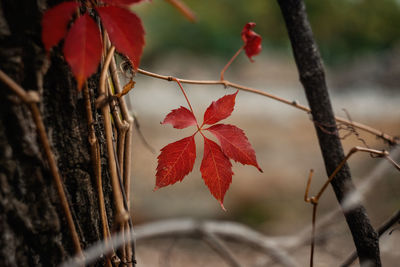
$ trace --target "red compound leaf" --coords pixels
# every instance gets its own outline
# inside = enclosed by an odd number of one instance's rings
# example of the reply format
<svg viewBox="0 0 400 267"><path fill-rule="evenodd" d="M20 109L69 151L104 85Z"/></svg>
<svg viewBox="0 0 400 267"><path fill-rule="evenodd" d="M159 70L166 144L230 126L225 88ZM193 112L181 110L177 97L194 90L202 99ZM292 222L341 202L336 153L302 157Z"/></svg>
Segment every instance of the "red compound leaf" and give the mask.
<svg viewBox="0 0 400 267"><path fill-rule="evenodd" d="M260 53L262 48L261 43L262 39L261 36L256 33L252 30L256 25L256 24L252 22L248 22L244 27L241 34L242 38L245 43L244 48L247 56L249 57L250 61L253 61L252 57Z"/></svg>
<svg viewBox="0 0 400 267"><path fill-rule="evenodd" d="M255 152L244 133L241 129L233 125L218 124L212 126L207 129L210 132L218 139L221 145L223 151L225 155L234 160L243 164L255 166L261 173L262 171L257 162Z"/></svg>
<svg viewBox="0 0 400 267"><path fill-rule="evenodd" d="M228 158L222 151L219 145L213 141L203 136L204 138L204 154L200 169L203 179L205 183L209 189L211 194L220 202L221 206L224 210L223 202L225 194L229 187L232 181L232 175L233 175L231 162Z"/></svg>
<svg viewBox="0 0 400 267"><path fill-rule="evenodd" d="M56 45L66 36L68 24L79 5L77 2L63 2L47 10L44 14L42 20L42 41L44 45L47 52L54 46Z"/></svg>
<svg viewBox="0 0 400 267"><path fill-rule="evenodd" d="M116 6L96 7L103 24L109 35L112 44L115 46L116 50L125 55L131 62L136 70L139 66L144 44L144 35L145 33L140 18L135 15L135 14L124 8Z"/></svg>
<svg viewBox="0 0 400 267"><path fill-rule="evenodd" d="M99 30L94 20L87 14L85 14L78 18L71 28L66 37L63 51L66 60L70 66L78 84L78 90L81 90L84 81L92 74L96 71L101 58L102 44Z"/></svg>
<svg viewBox="0 0 400 267"><path fill-rule="evenodd" d="M235 94L226 95L216 101L213 101L209 107L207 109L204 114L204 120L203 125L206 124L210 125L218 122L230 116L234 108L235 104L235 99L238 92L238 90Z"/></svg>
<svg viewBox="0 0 400 267"><path fill-rule="evenodd" d="M179 129L183 129L187 127L192 126L197 124L196 119L194 115L191 111L186 108L181 106L179 109L175 109L170 112L165 118L162 124L170 124L175 128Z"/></svg>
<svg viewBox="0 0 400 267"><path fill-rule="evenodd" d="M244 133L241 129L233 125L217 124L206 129L200 128L191 136L170 144L163 148L158 158L158 162L156 178L156 185L155 189L182 181L187 174L192 171L196 156L196 150L194 137L199 131L204 139L204 153L200 169L202 177L210 192L220 203L222 208L225 210L223 205L224 197L232 181L232 165L229 158L247 165L254 165L261 173L262 171L257 162L255 152ZM213 102L207 109L204 115L204 124L213 124L230 116L234 108L238 91L233 94L227 95ZM180 108L173 110L167 115L162 124L170 124L175 128L181 129L197 124L194 114L186 108L181 106ZM220 142L221 146L204 136L203 131L208 131L214 135Z"/></svg>
<svg viewBox="0 0 400 267"><path fill-rule="evenodd" d="M194 138L194 135L185 138L170 144L161 149L161 153L158 157L158 163L156 177L156 185L154 189L155 190L162 187L176 183L178 181L182 181L185 176L192 171L193 167L196 157L196 150Z"/></svg>
<svg viewBox="0 0 400 267"><path fill-rule="evenodd" d="M135 3L138 3L143 1L145 0L102 0L102 2L112 5L126 6L131 5Z"/></svg>

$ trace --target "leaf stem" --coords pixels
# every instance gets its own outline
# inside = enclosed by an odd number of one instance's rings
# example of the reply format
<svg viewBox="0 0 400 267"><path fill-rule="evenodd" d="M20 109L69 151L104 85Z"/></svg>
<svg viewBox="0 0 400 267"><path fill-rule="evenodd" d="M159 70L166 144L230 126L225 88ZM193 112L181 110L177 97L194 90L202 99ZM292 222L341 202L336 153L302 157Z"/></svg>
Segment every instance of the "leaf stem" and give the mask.
<svg viewBox="0 0 400 267"><path fill-rule="evenodd" d="M264 96L277 101L291 106L295 108L303 111L310 114L311 110L307 107L299 104L295 101L288 100L274 95L266 92L249 87L244 86L239 84L233 83L227 80L196 80L182 79L171 76L167 76L154 73L144 70L138 68L137 72L144 75L151 77L168 81L178 81L181 83L189 84L208 85L222 85L225 87L230 87L256 94ZM377 137L382 139L387 142L391 145L400 145L400 138L392 136L372 127L353 121L351 121L341 117L335 116L336 121L359 129L369 133Z"/></svg>
<svg viewBox="0 0 400 267"><path fill-rule="evenodd" d="M192 113L194 114L194 111L189 100L187 96L179 79L175 78L172 78L172 80L176 81L180 88L185 98ZM198 131L202 131L201 130L196 118L194 119L196 119L196 123L198 130Z"/></svg>
<svg viewBox="0 0 400 267"><path fill-rule="evenodd" d="M244 48L244 44L233 56L228 62L222 70L220 76L220 80L223 81L224 81L224 74L225 72L231 64L236 58Z"/></svg>

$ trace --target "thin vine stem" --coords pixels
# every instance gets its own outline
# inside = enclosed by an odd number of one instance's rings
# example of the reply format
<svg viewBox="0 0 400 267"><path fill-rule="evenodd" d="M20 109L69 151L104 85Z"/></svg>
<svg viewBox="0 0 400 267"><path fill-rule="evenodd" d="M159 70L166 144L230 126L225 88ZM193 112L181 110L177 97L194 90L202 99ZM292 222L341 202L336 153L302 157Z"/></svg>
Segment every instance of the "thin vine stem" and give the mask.
<svg viewBox="0 0 400 267"><path fill-rule="evenodd" d="M29 103L33 101L33 100L29 95L27 91L20 86L12 79L5 73L1 70L0 71L0 80L2 80L22 101L28 104ZM39 101L39 99L38 99L34 101Z"/></svg>
<svg viewBox="0 0 400 267"><path fill-rule="evenodd" d="M189 84L208 85L222 85L225 87L230 87L256 94L264 96L274 100L291 106L295 108L303 111L307 113L311 113L310 108L299 104L295 101L288 100L284 98L256 89L238 84L231 82L227 80L198 80L182 79L171 76L167 76L154 73L142 69L138 69L137 72L146 76L164 80L169 81L178 81L181 83ZM341 117L335 116L335 120L346 125L349 125L359 129L376 136L384 140L392 145L400 145L400 138L392 136L372 127L354 121L350 121L346 119Z"/></svg>
<svg viewBox="0 0 400 267"><path fill-rule="evenodd" d="M67 224L71 235L76 254L83 259L83 255L78 234L75 225L64 188L61 176L58 169L57 163L48 138L42 118L40 111L37 104L41 100L36 91L27 91L19 85L17 83L1 70L0 71L0 78L24 103L28 105L29 108L36 126L39 139L42 144L54 181L61 205L67 220Z"/></svg>
<svg viewBox="0 0 400 267"><path fill-rule="evenodd" d="M103 234L103 238L106 245L112 245L109 241L111 235L109 229L107 215L105 207L104 196L102 185L102 181L100 151L98 140L95 133L94 123L92 109L90 99L90 95L88 86L86 81L83 91L84 95L86 112L87 116L88 128L89 134L88 139L90 146L91 152L92 166L96 182L98 197L98 201ZM106 257L106 267L112 267L110 257ZM112 248L111 258L115 256L115 252Z"/></svg>
<svg viewBox="0 0 400 267"><path fill-rule="evenodd" d="M123 202L122 194L118 178L117 171L116 160L113 152L112 129L110 115L110 110L109 105L103 105L101 109L103 117L106 136L108 159L111 177L111 181L113 190L114 200L116 208L116 218L117 222L122 224L125 223L128 218L128 213L125 209ZM101 95L107 95L106 86L106 81L107 71L115 51L115 47L111 46L107 53L101 73L100 78L99 87L99 91Z"/></svg>
<svg viewBox="0 0 400 267"><path fill-rule="evenodd" d="M313 204L312 221L312 226L313 224L312 231L311 245L310 254L310 267L313 267L314 265L314 260L315 242L315 229L316 217L317 207L318 203L311 203Z"/></svg>
<svg viewBox="0 0 400 267"><path fill-rule="evenodd" d="M194 111L188 98L185 92L181 83L178 79L174 79L174 81L176 81L180 88L185 98L192 113L194 113Z"/></svg>
<svg viewBox="0 0 400 267"><path fill-rule="evenodd" d="M185 98L192 113L194 114L194 111L189 100L187 96L179 79L173 78L174 81L176 81L180 88ZM200 127L197 121L197 118L196 120L196 124L199 131L200 131Z"/></svg>
<svg viewBox="0 0 400 267"><path fill-rule="evenodd" d="M110 84L113 88L117 96L117 99L113 100L117 106L113 110L120 110L120 114L114 114L113 116L116 120L122 120L121 122L123 127L117 127L120 133L118 136L118 149L117 149L119 157L116 158L117 163L119 162L119 169L117 164L117 168L119 175L120 185L125 207L129 215L128 220L121 228L125 233L125 236L129 235L129 232L133 230L133 223L130 214L130 209L129 205L130 201L131 167L132 151L132 140L134 120L129 111L123 96L125 94L129 91L125 92L125 88L122 89L116 69L117 69L114 55L112 56L109 68L111 75ZM131 242L127 242L122 249L125 254L125 262L127 267L136 266L135 249L135 239ZM111 43L106 33L105 35L106 47L111 47ZM111 91L110 96L113 95ZM132 81L134 86L134 82Z"/></svg>
<svg viewBox="0 0 400 267"><path fill-rule="evenodd" d="M226 71L231 64L241 52L244 48L244 44L233 56L224 67L221 72L220 76L220 80L223 81L224 81L224 75Z"/></svg>

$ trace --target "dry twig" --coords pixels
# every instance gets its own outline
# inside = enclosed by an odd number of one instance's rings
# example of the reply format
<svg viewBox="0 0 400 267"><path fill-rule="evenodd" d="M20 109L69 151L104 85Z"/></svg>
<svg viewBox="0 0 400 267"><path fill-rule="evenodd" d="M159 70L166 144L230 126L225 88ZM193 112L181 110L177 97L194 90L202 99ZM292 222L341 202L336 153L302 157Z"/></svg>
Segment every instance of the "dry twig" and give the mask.
<svg viewBox="0 0 400 267"><path fill-rule="evenodd" d="M271 94L266 92L249 87L238 84L225 80L194 80L182 79L170 76L161 75L144 70L138 68L137 72L147 76L168 81L178 81L181 83L191 84L208 85L222 85L225 87L230 87L267 97L277 101L291 106L305 112L310 113L311 111L308 107L298 104L297 101L291 101ZM371 127L354 121L350 121L344 118L335 116L336 121L359 129L369 133L377 137L382 139L392 145L400 144L400 140L398 137L394 137L381 131Z"/></svg>
<svg viewBox="0 0 400 267"><path fill-rule="evenodd" d="M379 237L380 237L395 224L400 222L400 210L399 210L395 213L383 223L382 224L378 229L378 233ZM356 251L355 251L350 254L350 256L339 266L344 267L346 267L351 265L357 258L357 254Z"/></svg>
<svg viewBox="0 0 400 267"><path fill-rule="evenodd" d="M123 224L128 220L128 214L124 207L121 189L119 184L117 170L116 161L113 150L113 133L110 116L110 110L109 105L103 105L101 109L104 121L104 125L107 145L108 159L108 165L110 170L113 195L116 208L116 218L117 222ZM101 73L100 78L100 82L99 91L100 95L107 95L106 87L106 83L107 71L114 53L115 47L111 46L107 53L107 54Z"/></svg>
<svg viewBox="0 0 400 267"><path fill-rule="evenodd" d="M88 128L89 133L88 140L90 145L91 153L92 165L96 181L97 189L99 204L99 208L102 225L103 235L104 241L107 245L110 237L110 233L105 205L103 189L102 185L101 168L100 150L98 141L95 133L93 117L89 91L87 84L85 82L85 86L83 91L85 100L85 105L87 114ZM111 262L109 257L107 257L106 262L107 266L109 267L111 266ZM112 249L111 258L116 257L114 249L113 251Z"/></svg>
<svg viewBox="0 0 400 267"><path fill-rule="evenodd" d="M64 189L62 181L57 165L45 128L37 103L40 99L38 94L32 91L28 91L28 92L16 83L6 74L0 70L0 79L28 106L31 112L41 142L53 177L59 198L64 212L75 249L75 251L79 258L83 258L82 250L80 244L79 237L76 230L74 222L66 195Z"/></svg>
<svg viewBox="0 0 400 267"><path fill-rule="evenodd" d="M124 98L123 96L118 98L119 105L126 129L124 139L120 138L119 149L119 158L124 160L121 169L123 182L123 186L125 194L126 208L129 214L130 208L130 191L131 177L132 155L132 139L134 123L134 118L131 116ZM112 75L112 79L114 86L115 91L117 95L121 95L123 91L117 74L117 68L114 56L111 60L110 71ZM126 243L125 248L126 254L127 252L128 264L129 266L135 263L135 246L134 241ZM133 227L131 219L128 220L130 221L126 223L124 227L127 236L131 232Z"/></svg>
<svg viewBox="0 0 400 267"><path fill-rule="evenodd" d="M323 185L319 191L316 196L309 197L309 190L313 174L313 170L310 170L310 173L308 179L304 198L305 202L311 203L313 205L312 220L312 236L311 240L310 261L310 267L314 266L313 265L314 254L315 238L315 228L316 214L319 201L322 195L325 191L328 186L336 176L339 171L341 170L348 160L352 155L358 152L364 152L376 155L384 158L388 160L396 169L400 171L400 166L392 159L387 151L383 150L382 151L368 148L360 147L353 147L346 156L340 163L326 181ZM348 200L345 200L343 206L349 208L349 204L347 204ZM356 197L352 196L349 198L352 200Z"/></svg>

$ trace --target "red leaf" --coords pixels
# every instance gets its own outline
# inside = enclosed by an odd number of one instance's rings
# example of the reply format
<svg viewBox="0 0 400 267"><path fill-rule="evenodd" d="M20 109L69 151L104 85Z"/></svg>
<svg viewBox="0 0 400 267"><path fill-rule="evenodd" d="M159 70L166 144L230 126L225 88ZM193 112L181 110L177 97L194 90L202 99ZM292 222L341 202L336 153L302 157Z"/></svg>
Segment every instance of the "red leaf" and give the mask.
<svg viewBox="0 0 400 267"><path fill-rule="evenodd" d="M260 53L262 48L261 46L261 42L262 40L261 36L256 33L252 30L256 25L256 24L252 22L248 22L244 27L241 34L242 38L245 43L244 49L245 49L246 54L249 58L252 62L253 61L252 57Z"/></svg>
<svg viewBox="0 0 400 267"><path fill-rule="evenodd" d="M170 112L165 118L162 124L171 124L174 128L181 129L191 126L192 126L197 124L196 119L194 115L191 111L186 108L181 106L179 109L175 109Z"/></svg>
<svg viewBox="0 0 400 267"><path fill-rule="evenodd" d="M68 24L79 5L77 2L63 2L47 10L44 14L42 20L42 41L45 47L46 51L49 51L51 48L59 43L59 41L63 39L67 33L67 28Z"/></svg>
<svg viewBox="0 0 400 267"><path fill-rule="evenodd" d="M85 14L78 18L71 28L65 40L64 49L64 55L66 60L71 67L73 74L74 74L78 84L78 90L82 89L83 82L92 74L96 71L101 58L102 46L99 29L94 21L88 14Z"/></svg>
<svg viewBox="0 0 400 267"><path fill-rule="evenodd" d="M139 66L144 44L144 30L140 18L133 13L124 8L114 6L96 7L96 9L101 17L102 22L108 33L110 39L116 50L125 55L131 62L136 70Z"/></svg>
<svg viewBox="0 0 400 267"><path fill-rule="evenodd" d="M161 149L161 153L158 157L158 163L156 177L156 185L154 190L169 185L176 183L178 181L182 181L185 176L192 171L196 156L196 148L195 146L194 135L190 136L170 144Z"/></svg>
<svg viewBox="0 0 400 267"><path fill-rule="evenodd" d="M216 101L213 101L211 104L207 109L204 114L204 120L203 124L207 124L210 125L218 122L230 116L234 108L236 95L237 95L238 91L236 93L228 95L226 95Z"/></svg>
<svg viewBox="0 0 400 267"><path fill-rule="evenodd" d="M200 169L204 181L208 187L212 195L220 202L221 206L224 210L223 202L225 194L228 189L231 182L233 173L232 170L232 166L228 158L222 151L219 145L213 141L205 137L204 138L204 154Z"/></svg>
<svg viewBox="0 0 400 267"><path fill-rule="evenodd" d="M129 5L136 3L142 2L144 0L102 0L102 2L112 5L126 6Z"/></svg>
<svg viewBox="0 0 400 267"><path fill-rule="evenodd" d="M256 167L261 173L262 171L257 162L255 152L244 133L241 129L233 125L218 124L210 127L206 130L210 131L219 141L222 147L222 149L225 155L234 160L243 164L252 165Z"/></svg>

